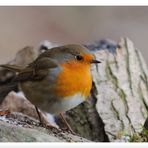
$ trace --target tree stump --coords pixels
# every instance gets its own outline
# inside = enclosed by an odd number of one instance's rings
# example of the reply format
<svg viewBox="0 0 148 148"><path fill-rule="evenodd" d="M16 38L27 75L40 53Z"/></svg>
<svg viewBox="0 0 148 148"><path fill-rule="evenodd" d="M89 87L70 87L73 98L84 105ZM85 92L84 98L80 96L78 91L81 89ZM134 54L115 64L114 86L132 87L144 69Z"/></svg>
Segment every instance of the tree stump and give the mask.
<svg viewBox="0 0 148 148"><path fill-rule="evenodd" d="M96 65L92 67L93 81L93 87L91 93L90 99L86 102L80 105L67 113L66 117L75 132L84 137L91 140L96 141L113 141L125 135L130 135L136 132L142 131L142 127L145 121L148 116L148 70L145 62L139 50L136 49L133 44L129 39L125 38L119 42L120 48L115 49L115 52L105 49L101 50L95 50L94 52L96 59L102 61L101 65Z"/></svg>

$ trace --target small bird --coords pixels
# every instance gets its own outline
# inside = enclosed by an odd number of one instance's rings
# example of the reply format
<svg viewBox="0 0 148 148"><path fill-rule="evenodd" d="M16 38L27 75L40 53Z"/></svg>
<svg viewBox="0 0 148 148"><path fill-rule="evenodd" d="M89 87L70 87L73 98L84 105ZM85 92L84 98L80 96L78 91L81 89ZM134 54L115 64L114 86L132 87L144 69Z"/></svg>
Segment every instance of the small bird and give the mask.
<svg viewBox="0 0 148 148"><path fill-rule="evenodd" d="M38 58L30 64L24 68L16 65L10 65L8 64L4 65L0 65L0 66L8 69L17 73L16 77L14 81L19 81L20 87L24 93L27 99L31 102L38 108L39 108L43 111L48 112L52 114L59 114L67 111L77 106L86 100L89 96L92 85L91 64L96 64L101 62L96 60L94 56L88 49L83 46L79 45L65 45L50 49L40 54Z"/></svg>

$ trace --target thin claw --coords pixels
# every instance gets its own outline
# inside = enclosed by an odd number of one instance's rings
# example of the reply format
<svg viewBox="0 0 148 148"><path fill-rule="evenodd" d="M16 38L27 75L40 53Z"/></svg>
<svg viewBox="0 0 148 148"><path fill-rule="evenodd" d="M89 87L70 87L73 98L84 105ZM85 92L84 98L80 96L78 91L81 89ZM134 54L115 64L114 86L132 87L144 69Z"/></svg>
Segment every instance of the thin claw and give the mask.
<svg viewBox="0 0 148 148"><path fill-rule="evenodd" d="M74 135L76 135L76 134L73 130L69 130L66 126L66 128L62 128L62 131L65 131Z"/></svg>
<svg viewBox="0 0 148 148"><path fill-rule="evenodd" d="M45 128L50 129L55 129L59 131L61 130L55 126L54 126L50 124L44 124Z"/></svg>

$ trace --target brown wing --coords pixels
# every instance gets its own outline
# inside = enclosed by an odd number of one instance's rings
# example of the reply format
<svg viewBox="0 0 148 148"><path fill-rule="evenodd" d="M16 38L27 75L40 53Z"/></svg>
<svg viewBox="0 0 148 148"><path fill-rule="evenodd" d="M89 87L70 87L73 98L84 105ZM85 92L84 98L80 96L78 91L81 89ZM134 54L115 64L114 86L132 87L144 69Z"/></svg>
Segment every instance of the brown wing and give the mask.
<svg viewBox="0 0 148 148"><path fill-rule="evenodd" d="M20 66L7 64L3 65L0 65L0 67L6 68L7 69L11 71L18 72L22 71L24 69Z"/></svg>
<svg viewBox="0 0 148 148"><path fill-rule="evenodd" d="M7 65L0 65L0 67L6 68L12 71L14 71L18 73L15 79L13 80L16 81L20 81L35 80L39 80L45 77L48 73L48 69L53 68L59 67L58 66L58 64L53 60L47 57L43 57L41 58L36 60L28 66L27 67L23 69L23 68L19 66L6 64Z"/></svg>

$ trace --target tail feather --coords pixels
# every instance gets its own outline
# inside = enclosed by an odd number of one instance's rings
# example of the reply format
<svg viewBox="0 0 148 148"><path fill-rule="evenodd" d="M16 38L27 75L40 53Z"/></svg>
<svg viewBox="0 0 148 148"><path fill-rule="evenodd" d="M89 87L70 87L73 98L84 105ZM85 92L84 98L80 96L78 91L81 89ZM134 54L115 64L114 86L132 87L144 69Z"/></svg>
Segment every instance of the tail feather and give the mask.
<svg viewBox="0 0 148 148"><path fill-rule="evenodd" d="M18 83L17 82L14 82L10 83L0 86L0 105L2 103L5 98L8 94L9 92L14 91L18 91Z"/></svg>
<svg viewBox="0 0 148 148"><path fill-rule="evenodd" d="M20 66L7 64L3 64L5 65L0 65L0 67L2 67L7 69L11 71L18 72L20 72L24 69Z"/></svg>

